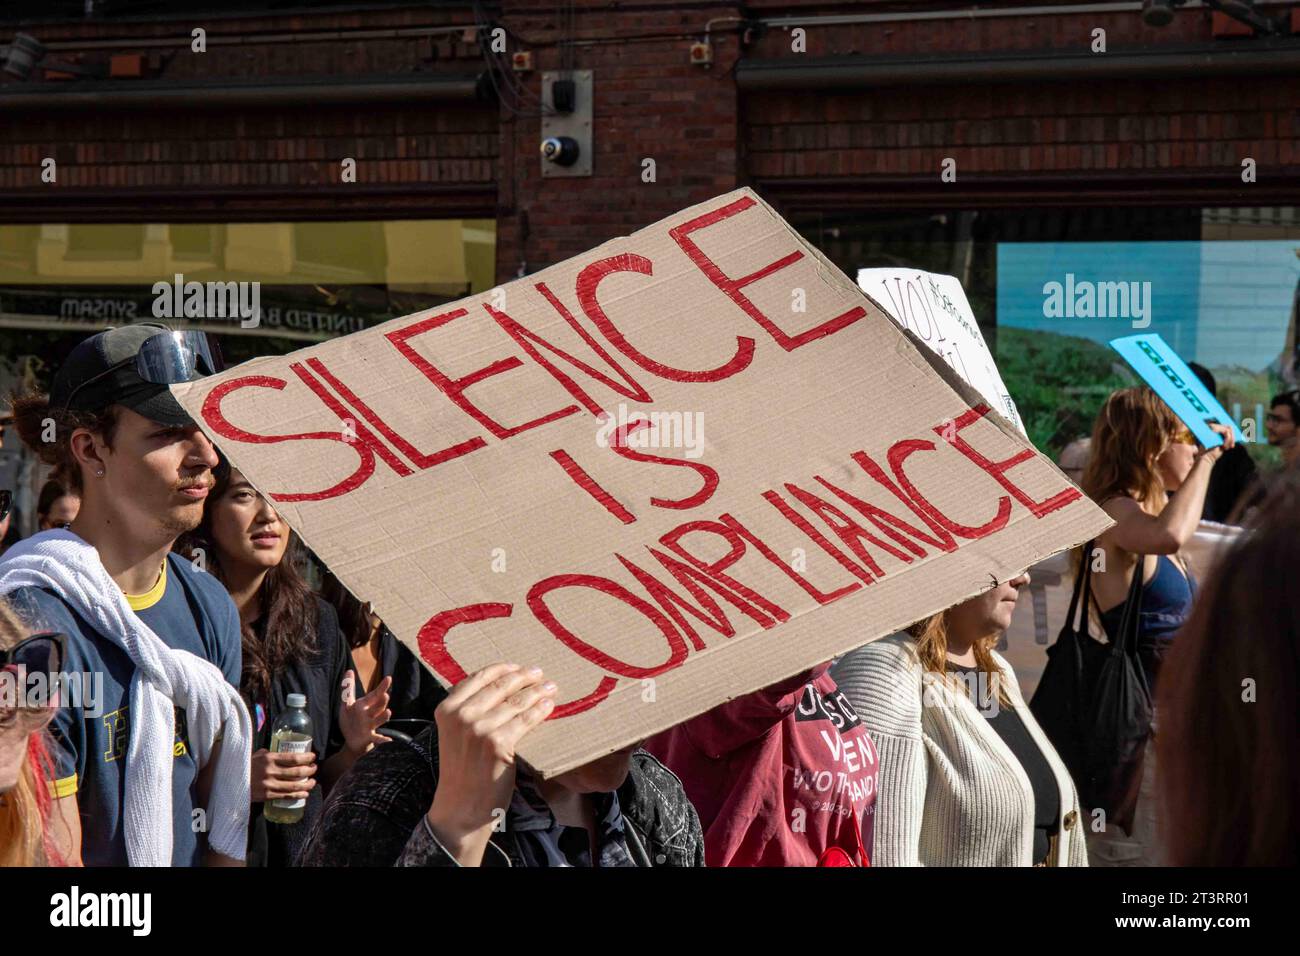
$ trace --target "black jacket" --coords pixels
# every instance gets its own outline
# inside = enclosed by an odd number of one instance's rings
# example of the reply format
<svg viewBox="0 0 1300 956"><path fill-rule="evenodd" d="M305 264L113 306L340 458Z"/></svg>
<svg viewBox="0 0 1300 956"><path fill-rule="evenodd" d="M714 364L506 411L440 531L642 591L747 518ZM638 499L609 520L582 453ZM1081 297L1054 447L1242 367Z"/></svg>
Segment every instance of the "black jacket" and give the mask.
<svg viewBox="0 0 1300 956"><path fill-rule="evenodd" d="M436 788L438 768L435 724L408 743L393 741L369 751L336 786L310 833L298 863L302 866L456 866L458 862L434 839L424 820ZM700 822L677 777L646 751L638 750L632 756L628 778L617 791L631 857L641 866L704 866L704 847ZM523 858L509 830L493 834L483 862L484 866L522 866Z"/></svg>
<svg viewBox="0 0 1300 956"><path fill-rule="evenodd" d="M247 866L291 866L323 804L319 767L345 746L339 721L342 681L346 670L355 669L334 608L317 596L318 623L314 640L315 650L307 659L287 667L272 677L269 699L264 702L264 719L261 727L257 726L256 704L248 708L254 724L253 749L269 748L274 720L287 708L286 699L289 693L302 693L307 699L307 710L312 720L313 746L318 765L317 786L310 790L302 821L295 824L274 824L265 820L261 802L251 804ZM263 620L254 624L255 630L265 625Z"/></svg>
<svg viewBox="0 0 1300 956"><path fill-rule="evenodd" d="M1206 520L1223 523L1233 516L1235 507L1245 497L1249 502L1258 490L1259 476L1254 462L1245 446L1239 444L1222 454L1211 473L1204 504L1202 517Z"/></svg>
<svg viewBox="0 0 1300 956"><path fill-rule="evenodd" d="M423 666L412 652L395 637L387 627L383 627L381 632L379 662L379 677L390 676L394 679L390 689L389 709L394 720L411 719L432 720L436 707L446 695L445 691L429 671Z"/></svg>

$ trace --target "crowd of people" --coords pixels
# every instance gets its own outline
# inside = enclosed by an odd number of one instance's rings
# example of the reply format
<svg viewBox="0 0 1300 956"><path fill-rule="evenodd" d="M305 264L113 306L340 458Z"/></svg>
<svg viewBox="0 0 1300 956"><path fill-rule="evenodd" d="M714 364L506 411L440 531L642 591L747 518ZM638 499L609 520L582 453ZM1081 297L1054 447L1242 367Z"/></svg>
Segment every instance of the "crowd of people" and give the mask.
<svg viewBox="0 0 1300 956"><path fill-rule="evenodd" d="M1017 866L1295 864L1299 827L1295 721L1300 608L1274 581L1300 562L1299 393L1275 399L1266 426L1289 466L1282 475L1242 480L1225 520L1238 520L1249 498L1248 527L1200 580L1183 555L1204 514L1217 467L1239 451L1226 427L1223 445L1205 449L1152 391L1136 387L1112 393L1068 469L1115 524L1075 554L1075 567L1094 566L1083 595L1097 640L1113 644L1135 626L1137 659L1156 712L1131 781L1137 808L1119 825L1081 799L1082 782L1026 702L1011 664L995 649L1030 578L1026 572L912 626L551 779L516 757L520 741L553 713L559 688L533 661L495 662L446 691L371 610L307 554L271 503L219 454L167 387L218 370L201 334L142 324L105 331L82 342L55 373L48 394L13 397L13 427L54 474L40 497L40 533L12 545L0 561L0 673L12 687L31 674L92 675L93 693L63 682L43 700L0 696L0 865L525 866ZM272 732L288 709L306 709L313 732L301 748L278 750ZM271 819L270 806L300 808L294 823Z"/></svg>

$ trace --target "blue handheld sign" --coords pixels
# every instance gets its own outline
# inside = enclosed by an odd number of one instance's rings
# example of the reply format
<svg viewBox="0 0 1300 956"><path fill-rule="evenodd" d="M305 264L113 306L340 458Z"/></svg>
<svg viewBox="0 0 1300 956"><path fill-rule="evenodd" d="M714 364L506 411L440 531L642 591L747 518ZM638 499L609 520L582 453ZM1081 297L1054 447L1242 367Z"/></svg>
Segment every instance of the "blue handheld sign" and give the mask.
<svg viewBox="0 0 1300 956"><path fill-rule="evenodd" d="M1113 339L1109 343L1159 396L1188 428L1205 448L1218 447L1224 439L1208 425L1212 422L1231 426L1237 443L1246 441L1239 428L1214 395L1207 390L1196 375L1158 334L1141 334Z"/></svg>

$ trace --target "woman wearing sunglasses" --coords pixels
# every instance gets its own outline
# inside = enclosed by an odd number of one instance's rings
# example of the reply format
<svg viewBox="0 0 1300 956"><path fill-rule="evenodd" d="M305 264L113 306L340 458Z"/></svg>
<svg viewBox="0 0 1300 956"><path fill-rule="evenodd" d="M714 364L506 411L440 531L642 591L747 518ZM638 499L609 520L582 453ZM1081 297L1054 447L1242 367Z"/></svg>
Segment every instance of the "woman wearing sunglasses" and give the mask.
<svg viewBox="0 0 1300 956"><path fill-rule="evenodd" d="M69 527L75 519L80 506L80 497L69 487L57 479L50 479L43 485L39 495L37 513L39 531Z"/></svg>
<svg viewBox="0 0 1300 956"><path fill-rule="evenodd" d="M32 634L4 600L0 598L0 866L30 866L57 865L61 862L52 830L50 783L56 772L49 756L46 729L55 712L57 701L43 690L55 685L53 678L61 671L63 635ZM29 679L35 674L46 675L38 684Z"/></svg>
<svg viewBox="0 0 1300 956"><path fill-rule="evenodd" d="M1107 399L1095 423L1091 444L1092 454L1082 479L1082 488L1116 523L1096 539L1094 553L1081 558L1093 562L1091 604L1109 640L1117 641L1133 575L1142 574L1136 651L1153 695L1164 655L1191 612L1197 584L1180 552L1190 541L1200 520L1213 466L1234 443L1232 430L1222 425L1210 426L1225 437L1223 445L1202 450L1185 426L1149 388L1120 389ZM1111 824L1093 840L1093 865L1149 865L1158 861L1153 818L1154 757L1148 747L1132 833L1123 835L1121 827Z"/></svg>

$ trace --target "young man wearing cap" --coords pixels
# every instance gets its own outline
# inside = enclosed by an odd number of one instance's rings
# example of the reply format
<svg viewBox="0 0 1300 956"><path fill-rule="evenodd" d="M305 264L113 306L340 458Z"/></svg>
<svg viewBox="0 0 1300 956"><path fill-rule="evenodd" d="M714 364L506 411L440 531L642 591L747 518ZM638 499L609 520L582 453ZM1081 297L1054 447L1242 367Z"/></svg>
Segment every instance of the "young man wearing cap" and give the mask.
<svg viewBox="0 0 1300 956"><path fill-rule="evenodd" d="M99 700L65 701L52 727L59 750L56 813L66 826L65 854L88 865L230 865L243 859L246 830L250 726L237 692L241 665L240 624L235 606L221 584L170 551L178 535L197 527L218 458L214 448L172 396L167 385L217 370L202 333L173 332L152 324L110 329L80 343L53 377L50 396L15 399L16 426L21 438L81 496L81 508L69 528L45 531L14 547L0 563L0 590L34 627L68 634L67 671L103 681Z"/></svg>

